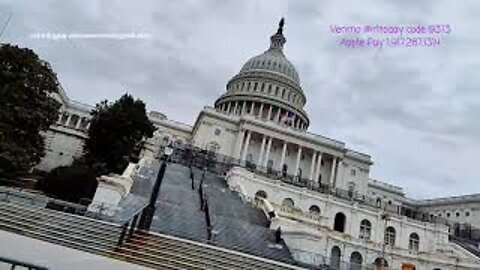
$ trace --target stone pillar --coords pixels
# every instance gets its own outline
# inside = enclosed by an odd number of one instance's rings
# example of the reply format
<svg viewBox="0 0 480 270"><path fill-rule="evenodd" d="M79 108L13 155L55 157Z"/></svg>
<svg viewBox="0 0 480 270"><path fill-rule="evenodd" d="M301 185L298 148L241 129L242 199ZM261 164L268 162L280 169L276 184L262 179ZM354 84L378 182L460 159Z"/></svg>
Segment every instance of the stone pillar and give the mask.
<svg viewBox="0 0 480 270"><path fill-rule="evenodd" d="M259 117L262 118L263 117L263 113L264 103L262 102L260 106L259 113Z"/></svg>
<svg viewBox="0 0 480 270"><path fill-rule="evenodd" d="M272 107L274 106L270 105L269 108L267 116L267 120L270 121L272 112Z"/></svg>
<svg viewBox="0 0 480 270"><path fill-rule="evenodd" d="M320 152L318 152L316 171L314 175L315 175L314 178L314 182L318 182L318 179L321 172L321 168L322 156L323 154Z"/></svg>
<svg viewBox="0 0 480 270"><path fill-rule="evenodd" d="M268 144L267 142L267 147L264 159L263 166L263 167L267 167L268 163L269 157L270 152L273 139L272 137L269 137Z"/></svg>
<svg viewBox="0 0 480 270"><path fill-rule="evenodd" d="M334 157L332 163L331 169L329 182L332 187L335 187L333 186L334 184L334 180L335 170L337 159L337 157Z"/></svg>
<svg viewBox="0 0 480 270"><path fill-rule="evenodd" d="M245 162L247 154L250 141L251 137L251 131L245 131L248 132L247 135L244 147L243 148L242 161L243 162Z"/></svg>
<svg viewBox="0 0 480 270"><path fill-rule="evenodd" d="M287 147L287 143L288 142L284 141L282 152L281 159L279 166L279 171L281 171L284 163L285 162L285 158Z"/></svg>
<svg viewBox="0 0 480 270"><path fill-rule="evenodd" d="M235 101L234 104L234 108L233 113L236 114L237 114L238 102L239 101Z"/></svg>
<svg viewBox="0 0 480 270"><path fill-rule="evenodd" d="M229 101L227 105L227 112L230 113L231 107L231 102Z"/></svg>
<svg viewBox="0 0 480 270"><path fill-rule="evenodd" d="M79 117L75 127L75 129L79 129L80 127L80 125L82 121L83 117Z"/></svg>
<svg viewBox="0 0 480 270"><path fill-rule="evenodd" d="M254 112L254 107L255 103L256 102L252 101L250 112L250 114L252 114L253 116Z"/></svg>
<svg viewBox="0 0 480 270"><path fill-rule="evenodd" d="M241 114L242 115L246 113L246 101L243 101L242 109Z"/></svg>
<svg viewBox="0 0 480 270"><path fill-rule="evenodd" d="M266 139L266 137L267 136L263 135L260 151L257 163L258 166L262 166L262 159L264 151Z"/></svg>
<svg viewBox="0 0 480 270"><path fill-rule="evenodd" d="M300 163L302 152L302 148L299 144L298 149L296 163L295 168L294 175L298 175L298 171L299 169Z"/></svg>
<svg viewBox="0 0 480 270"><path fill-rule="evenodd" d="M310 170L309 179L311 182L314 178L315 164L315 163L317 156L317 151L313 150L312 158L311 162L311 166Z"/></svg>
<svg viewBox="0 0 480 270"><path fill-rule="evenodd" d="M73 115L69 114L65 123L65 126L69 126L70 121L71 121L72 116Z"/></svg>
<svg viewBox="0 0 480 270"><path fill-rule="evenodd" d="M242 148L243 140L245 135L245 131L243 130L239 130L239 134L237 135L237 139L234 152L234 158L236 159L240 159L240 155Z"/></svg>
<svg viewBox="0 0 480 270"><path fill-rule="evenodd" d="M293 116L293 120L291 124L292 127L295 127L296 117L295 113Z"/></svg>
<svg viewBox="0 0 480 270"><path fill-rule="evenodd" d="M278 107L277 114L275 118L275 120L277 123L280 122L281 113L281 109L282 108Z"/></svg>

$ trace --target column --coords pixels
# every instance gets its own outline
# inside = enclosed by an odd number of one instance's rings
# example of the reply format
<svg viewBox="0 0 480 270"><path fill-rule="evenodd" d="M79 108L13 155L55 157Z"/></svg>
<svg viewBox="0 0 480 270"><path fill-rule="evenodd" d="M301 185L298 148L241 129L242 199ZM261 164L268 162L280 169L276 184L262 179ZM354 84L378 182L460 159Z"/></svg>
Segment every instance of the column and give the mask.
<svg viewBox="0 0 480 270"><path fill-rule="evenodd" d="M254 112L254 106L255 102L253 100L251 106L250 110L250 114L252 114L253 116Z"/></svg>
<svg viewBox="0 0 480 270"><path fill-rule="evenodd" d="M260 152L257 163L258 166L262 166L262 159L265 146L266 141L266 137L267 136L263 135L260 151Z"/></svg>
<svg viewBox="0 0 480 270"><path fill-rule="evenodd" d="M318 152L316 171L314 174L314 182L318 182L318 179L321 172L321 168L322 156L323 154L320 152Z"/></svg>
<svg viewBox="0 0 480 270"><path fill-rule="evenodd" d="M69 114L65 123L65 126L68 126L70 122L72 116L73 115Z"/></svg>
<svg viewBox="0 0 480 270"><path fill-rule="evenodd" d="M75 129L79 129L80 127L80 125L82 121L83 117L79 117L75 127Z"/></svg>
<svg viewBox="0 0 480 270"><path fill-rule="evenodd" d="M277 123L280 122L281 112L281 108L279 107L277 111L276 121Z"/></svg>
<svg viewBox="0 0 480 270"><path fill-rule="evenodd" d="M263 113L264 103L262 102L260 106L259 115L260 119L261 118L263 117Z"/></svg>
<svg viewBox="0 0 480 270"><path fill-rule="evenodd" d="M235 101L234 104L234 108L233 113L236 114L237 114L238 101Z"/></svg>
<svg viewBox="0 0 480 270"><path fill-rule="evenodd" d="M333 184L334 184L333 180L334 181L335 170L337 159L337 157L334 157L332 163L330 175L330 178L329 182L332 187L334 187Z"/></svg>
<svg viewBox="0 0 480 270"><path fill-rule="evenodd" d="M300 163L302 152L302 148L299 144L298 149L296 163L295 168L294 175L298 175L298 171L299 169Z"/></svg>
<svg viewBox="0 0 480 270"><path fill-rule="evenodd" d="M263 166L263 167L267 167L268 163L269 157L270 152L273 139L273 137L269 137L268 144L267 142L267 147L264 159Z"/></svg>
<svg viewBox="0 0 480 270"><path fill-rule="evenodd" d="M287 147L287 143L288 142L284 141L282 152L281 159L279 166L279 171L281 171L284 163L285 162L285 158Z"/></svg>
<svg viewBox="0 0 480 270"><path fill-rule="evenodd" d="M294 127L296 119L296 115L294 113L293 118L293 120L291 124L292 127Z"/></svg>
<svg viewBox="0 0 480 270"><path fill-rule="evenodd" d="M317 156L317 151L313 150L312 158L311 162L311 166L310 170L309 179L311 182L314 178L315 164L315 163Z"/></svg>
<svg viewBox="0 0 480 270"><path fill-rule="evenodd" d="M228 102L227 107L227 112L230 113L231 107L231 102Z"/></svg>
<svg viewBox="0 0 480 270"><path fill-rule="evenodd" d="M245 130L239 130L239 134L237 135L237 139L234 152L234 158L239 160L242 147L243 141L245 134Z"/></svg>
<svg viewBox="0 0 480 270"><path fill-rule="evenodd" d="M243 101L242 109L241 113L242 115L246 113L246 101Z"/></svg>
<svg viewBox="0 0 480 270"><path fill-rule="evenodd" d="M251 135L251 131L246 131L248 132L247 135L244 147L243 148L242 161L243 163L246 159L247 154L250 141Z"/></svg>
<svg viewBox="0 0 480 270"><path fill-rule="evenodd" d="M272 107L274 106L270 105L269 108L267 116L267 120L270 121L272 112Z"/></svg>

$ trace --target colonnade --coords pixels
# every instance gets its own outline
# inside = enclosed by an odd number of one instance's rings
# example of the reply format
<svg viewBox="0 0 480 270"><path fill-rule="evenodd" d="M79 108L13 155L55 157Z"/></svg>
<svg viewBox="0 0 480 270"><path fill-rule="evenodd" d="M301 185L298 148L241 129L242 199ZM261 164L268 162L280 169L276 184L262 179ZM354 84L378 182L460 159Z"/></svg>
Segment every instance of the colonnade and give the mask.
<svg viewBox="0 0 480 270"><path fill-rule="evenodd" d="M335 187L337 170L342 161L336 156L324 153L317 149L308 148L294 143L283 140L280 140L282 147L280 161L274 169L281 172L285 163L287 148L292 144L296 149L296 153L294 171L294 176L299 176L300 170L299 171L302 154L307 152L312 153L312 157L309 166L308 180L317 182L321 173L322 160L327 159L332 160L330 169L330 177L328 180L328 184ZM247 155L250 151L253 131L249 130L241 130L237 138L234 150L234 157L243 163L246 161ZM255 163L259 166L266 168L270 157L274 137L265 134L255 133L261 136L261 143L258 157Z"/></svg>
<svg viewBox="0 0 480 270"><path fill-rule="evenodd" d="M242 115L248 114L253 115L259 118L284 124L294 128L306 130L308 125L296 114L290 111L274 105L262 102L248 101L228 101L219 105L217 108L222 111L233 114Z"/></svg>

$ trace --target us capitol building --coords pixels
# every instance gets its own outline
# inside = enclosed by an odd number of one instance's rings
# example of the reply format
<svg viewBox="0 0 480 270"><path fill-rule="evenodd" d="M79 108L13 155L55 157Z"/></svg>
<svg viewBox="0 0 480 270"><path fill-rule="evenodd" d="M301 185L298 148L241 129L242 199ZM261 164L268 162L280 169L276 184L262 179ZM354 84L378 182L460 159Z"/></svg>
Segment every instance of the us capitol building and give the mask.
<svg viewBox="0 0 480 270"><path fill-rule="evenodd" d="M308 99L301 86L300 79L295 67L286 57L283 51L286 39L283 33L283 18L278 29L270 38L270 46L266 51L248 60L236 75L231 78L226 85L226 90L215 102L213 107L205 106L192 126L174 121L159 112L149 112L149 118L157 128L153 138L149 139L143 152L144 157L152 157L165 145L190 145L210 151L236 164L224 175L230 189L238 192L245 202L262 209L271 221L270 228L274 230L281 228L282 236L295 260L309 264L318 264L320 258L329 258L331 266L339 266L341 261L365 265L372 265L384 260L390 269L480 269L480 259L449 236L461 225L480 228L480 195L473 195L425 200L416 200L406 197L403 188L369 178L369 172L373 162L369 155L348 148L344 142L308 132L310 119L304 107ZM45 134L47 154L37 168L47 170L71 163L74 158L81 155L88 128L89 113L94 107L69 100L63 89L57 98L63 103L61 116L56 124Z"/></svg>

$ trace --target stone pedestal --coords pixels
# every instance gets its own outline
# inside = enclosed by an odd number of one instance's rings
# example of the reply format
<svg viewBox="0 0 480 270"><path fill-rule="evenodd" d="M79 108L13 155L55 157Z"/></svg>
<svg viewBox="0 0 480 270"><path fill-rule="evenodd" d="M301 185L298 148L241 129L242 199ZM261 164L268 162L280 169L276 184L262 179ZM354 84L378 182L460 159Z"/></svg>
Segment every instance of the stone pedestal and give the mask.
<svg viewBox="0 0 480 270"><path fill-rule="evenodd" d="M119 203L124 197L128 195L133 184L132 176L135 171L136 164L130 163L127 168L122 175L115 174L103 175L97 178L98 182L98 186L95 194L91 204L89 205L88 210L91 212L102 214L102 215L113 216L118 208Z"/></svg>

